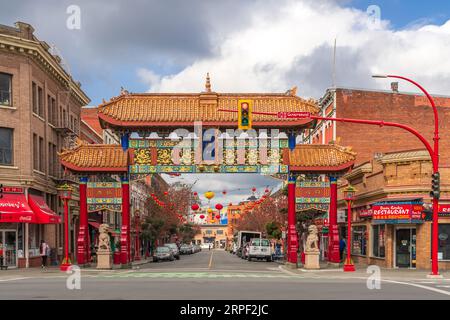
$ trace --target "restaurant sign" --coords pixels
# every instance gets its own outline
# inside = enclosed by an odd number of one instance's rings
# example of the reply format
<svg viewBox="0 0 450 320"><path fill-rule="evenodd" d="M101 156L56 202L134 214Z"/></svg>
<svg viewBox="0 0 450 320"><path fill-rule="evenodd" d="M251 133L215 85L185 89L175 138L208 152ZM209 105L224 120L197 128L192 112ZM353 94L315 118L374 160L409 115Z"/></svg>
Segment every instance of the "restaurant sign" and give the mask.
<svg viewBox="0 0 450 320"><path fill-rule="evenodd" d="M439 216L450 217L450 204L439 204L438 211L439 212Z"/></svg>
<svg viewBox="0 0 450 320"><path fill-rule="evenodd" d="M385 204L381 205L372 205L372 216L374 220L418 220L422 219L422 215L423 207L421 204Z"/></svg>

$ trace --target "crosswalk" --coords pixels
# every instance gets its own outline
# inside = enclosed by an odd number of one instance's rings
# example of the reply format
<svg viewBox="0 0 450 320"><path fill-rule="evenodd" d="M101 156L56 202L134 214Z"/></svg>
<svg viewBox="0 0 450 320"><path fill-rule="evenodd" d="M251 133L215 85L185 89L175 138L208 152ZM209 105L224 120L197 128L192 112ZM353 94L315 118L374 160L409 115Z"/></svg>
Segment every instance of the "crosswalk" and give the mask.
<svg viewBox="0 0 450 320"><path fill-rule="evenodd" d="M281 273L228 273L206 272L129 272L125 273L117 273L105 274L91 275L88 277L103 278L159 278L166 279L170 278L179 279L187 279L191 278L212 279L229 278L236 279L234 278L251 279L262 278L285 279L298 279L303 277L301 276L289 275Z"/></svg>

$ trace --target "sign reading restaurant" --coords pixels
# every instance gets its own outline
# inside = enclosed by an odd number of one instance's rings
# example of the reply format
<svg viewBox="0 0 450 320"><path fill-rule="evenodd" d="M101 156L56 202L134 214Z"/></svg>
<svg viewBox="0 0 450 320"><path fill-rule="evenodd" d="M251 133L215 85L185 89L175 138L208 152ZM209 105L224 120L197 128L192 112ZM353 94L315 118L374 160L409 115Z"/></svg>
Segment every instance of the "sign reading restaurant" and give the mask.
<svg viewBox="0 0 450 320"><path fill-rule="evenodd" d="M384 205L372 205L372 215L373 219L378 220L412 220L421 219L422 217L423 206L419 204L388 204Z"/></svg>

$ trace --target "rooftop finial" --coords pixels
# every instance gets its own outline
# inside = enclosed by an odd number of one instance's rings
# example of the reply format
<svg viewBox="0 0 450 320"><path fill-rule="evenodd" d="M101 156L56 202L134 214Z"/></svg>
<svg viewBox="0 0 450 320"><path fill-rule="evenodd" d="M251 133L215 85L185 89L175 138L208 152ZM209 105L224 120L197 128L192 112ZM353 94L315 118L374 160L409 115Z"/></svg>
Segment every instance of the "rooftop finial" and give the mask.
<svg viewBox="0 0 450 320"><path fill-rule="evenodd" d="M211 92L211 86L209 73L208 71L206 78L205 88L206 92Z"/></svg>

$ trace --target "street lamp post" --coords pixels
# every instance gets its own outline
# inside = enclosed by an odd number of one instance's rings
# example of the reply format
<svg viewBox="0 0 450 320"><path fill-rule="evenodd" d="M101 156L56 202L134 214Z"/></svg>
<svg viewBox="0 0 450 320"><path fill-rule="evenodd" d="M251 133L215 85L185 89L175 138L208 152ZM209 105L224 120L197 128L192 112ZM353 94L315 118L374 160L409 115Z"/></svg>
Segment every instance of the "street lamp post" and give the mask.
<svg viewBox="0 0 450 320"><path fill-rule="evenodd" d="M344 265L344 272L353 272L355 271L355 267L351 259L351 245L352 241L351 230L352 210L351 210L353 199L354 201L354 196L356 192L356 189L350 185L348 187L343 190L344 196L344 198L347 203L347 211L348 209L347 218L347 256L346 261Z"/></svg>
<svg viewBox="0 0 450 320"><path fill-rule="evenodd" d="M439 120L437 107L431 95L418 83L406 77L395 75L373 75L374 78L394 78L404 80L414 85L423 92L432 106L434 115L434 135L433 139L434 143L434 147L430 155L432 160L433 170L433 184L435 183L434 179L436 176L436 184L431 192L433 213L432 220L432 250L431 252L432 268L431 276L439 276L438 265L438 211L440 191L439 170Z"/></svg>
<svg viewBox="0 0 450 320"><path fill-rule="evenodd" d="M71 195L73 190L71 186L64 184L58 188L58 193L60 197L64 202L64 257L62 262L60 266L60 271L67 271L72 264L69 255L69 231L68 206L68 202L71 198Z"/></svg>

